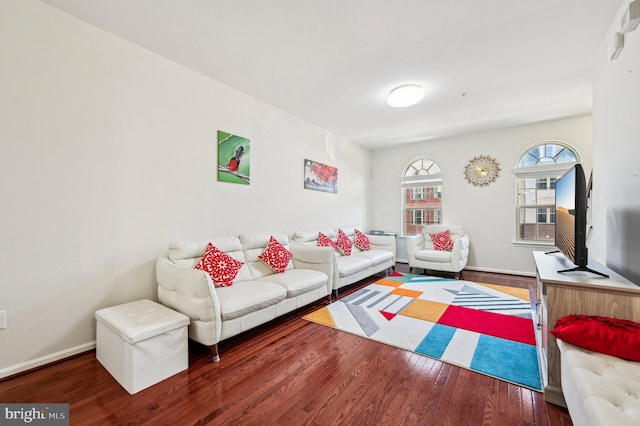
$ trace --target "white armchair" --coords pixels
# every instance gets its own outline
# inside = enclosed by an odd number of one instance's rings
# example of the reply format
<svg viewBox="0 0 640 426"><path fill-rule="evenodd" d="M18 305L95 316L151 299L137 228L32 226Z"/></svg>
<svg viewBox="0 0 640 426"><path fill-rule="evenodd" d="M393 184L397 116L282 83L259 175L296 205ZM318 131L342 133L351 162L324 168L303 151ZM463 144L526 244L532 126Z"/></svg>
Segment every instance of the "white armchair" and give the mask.
<svg viewBox="0 0 640 426"><path fill-rule="evenodd" d="M454 273L456 278L460 279L460 273L467 264L469 251L469 237L465 232L463 226L443 225L425 225L421 234L406 237L407 249L410 271L411 273L414 268L422 268L426 270L430 270L450 272ZM454 244L452 251L444 250L435 250L430 234L443 232L448 229Z"/></svg>

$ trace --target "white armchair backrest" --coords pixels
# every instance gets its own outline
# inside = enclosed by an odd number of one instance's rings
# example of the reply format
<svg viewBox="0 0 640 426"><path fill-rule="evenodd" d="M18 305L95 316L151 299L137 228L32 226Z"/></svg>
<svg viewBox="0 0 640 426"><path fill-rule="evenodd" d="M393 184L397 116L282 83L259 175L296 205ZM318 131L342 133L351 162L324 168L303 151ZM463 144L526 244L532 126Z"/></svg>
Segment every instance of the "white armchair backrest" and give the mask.
<svg viewBox="0 0 640 426"><path fill-rule="evenodd" d="M424 236L424 249L433 249L433 243L430 234L433 234L443 232L449 230L451 238L454 242L461 237L465 235L464 226L452 225L425 225L422 232Z"/></svg>

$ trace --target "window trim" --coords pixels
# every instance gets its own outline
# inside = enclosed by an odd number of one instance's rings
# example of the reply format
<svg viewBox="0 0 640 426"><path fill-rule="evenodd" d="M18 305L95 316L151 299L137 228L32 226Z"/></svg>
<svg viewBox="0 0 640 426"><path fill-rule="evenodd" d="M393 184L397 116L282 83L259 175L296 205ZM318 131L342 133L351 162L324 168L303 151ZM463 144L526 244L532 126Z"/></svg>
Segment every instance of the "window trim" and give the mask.
<svg viewBox="0 0 640 426"><path fill-rule="evenodd" d="M576 164L581 162L579 161L575 161L571 162L567 162L550 165L534 166L529 166L512 169L512 173L515 175L516 179L539 178L547 178L552 177L557 174L556 178L558 178Z"/></svg>
<svg viewBox="0 0 640 426"><path fill-rule="evenodd" d="M409 210L411 211L412 220L412 224L417 225L423 225L424 223L425 216L425 212L423 208L417 208ZM417 213L419 212L420 219L420 223L417 222Z"/></svg>
<svg viewBox="0 0 640 426"><path fill-rule="evenodd" d="M400 179L401 201L401 236L410 235L405 233L406 227L406 214L407 210L419 209L423 210L423 224L426 223L427 213L428 210L438 210L441 212L437 216L441 224L442 218L443 178L439 164L434 160L425 156L420 156L412 159L405 164ZM431 205L415 207L407 207L405 190L419 187L426 188L433 187L440 200L440 205L434 209ZM421 166L425 165L424 163L430 162L429 167L417 169L414 165L418 162L423 162ZM423 200L428 198L426 191L423 191L424 196ZM426 171L426 174L417 174L422 170ZM408 175L406 174L412 171L416 174ZM430 169L435 172L429 173Z"/></svg>
<svg viewBox="0 0 640 426"><path fill-rule="evenodd" d="M578 150L571 145L565 142L554 140L546 140L531 145L525 149L517 159L515 166L512 170L514 176L515 198L515 205L514 217L515 221L514 238L513 245L519 245L536 247L551 247L555 246L555 239L552 241L519 239L520 225L520 208L556 207L555 205L539 204L532 205L526 204L519 205L519 191L518 180L523 179L533 179L554 177L558 178L576 164L582 163L582 159ZM533 149L542 145L559 145L571 151L576 158L576 161L569 161L558 163L518 167L520 160Z"/></svg>

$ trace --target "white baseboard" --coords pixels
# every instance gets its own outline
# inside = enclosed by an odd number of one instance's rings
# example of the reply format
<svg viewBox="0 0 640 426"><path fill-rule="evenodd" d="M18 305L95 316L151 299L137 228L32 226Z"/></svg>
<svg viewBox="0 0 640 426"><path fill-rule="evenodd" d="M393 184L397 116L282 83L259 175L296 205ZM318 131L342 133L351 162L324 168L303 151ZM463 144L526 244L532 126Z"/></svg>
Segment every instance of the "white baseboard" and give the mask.
<svg viewBox="0 0 640 426"><path fill-rule="evenodd" d="M482 272L487 272L504 274L534 277L537 275L533 272L530 272L506 270L492 268L488 268L472 266L467 266L463 269L468 270ZM404 260L396 259L397 263L404 263L408 264L408 260Z"/></svg>
<svg viewBox="0 0 640 426"><path fill-rule="evenodd" d="M533 277L537 276L535 272L506 270L491 268L487 268L471 266L466 266L465 269L475 271L484 272L499 273L503 274L516 275Z"/></svg>
<svg viewBox="0 0 640 426"><path fill-rule="evenodd" d="M96 348L96 342L94 341L88 343L67 349L51 354L24 362L15 365L0 369L0 379L27 371L59 360L92 350Z"/></svg>

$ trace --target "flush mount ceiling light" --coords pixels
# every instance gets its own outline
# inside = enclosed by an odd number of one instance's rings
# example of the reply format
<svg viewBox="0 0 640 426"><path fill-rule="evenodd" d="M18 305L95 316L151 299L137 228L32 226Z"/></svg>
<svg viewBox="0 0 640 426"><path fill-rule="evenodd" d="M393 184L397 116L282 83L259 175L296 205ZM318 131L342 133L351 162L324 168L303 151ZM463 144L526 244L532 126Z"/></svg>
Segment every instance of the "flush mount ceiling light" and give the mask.
<svg viewBox="0 0 640 426"><path fill-rule="evenodd" d="M397 87L390 92L387 98L387 102L390 106L399 108L406 107L416 104L424 98L425 94L425 90L420 86L412 84L408 84Z"/></svg>

